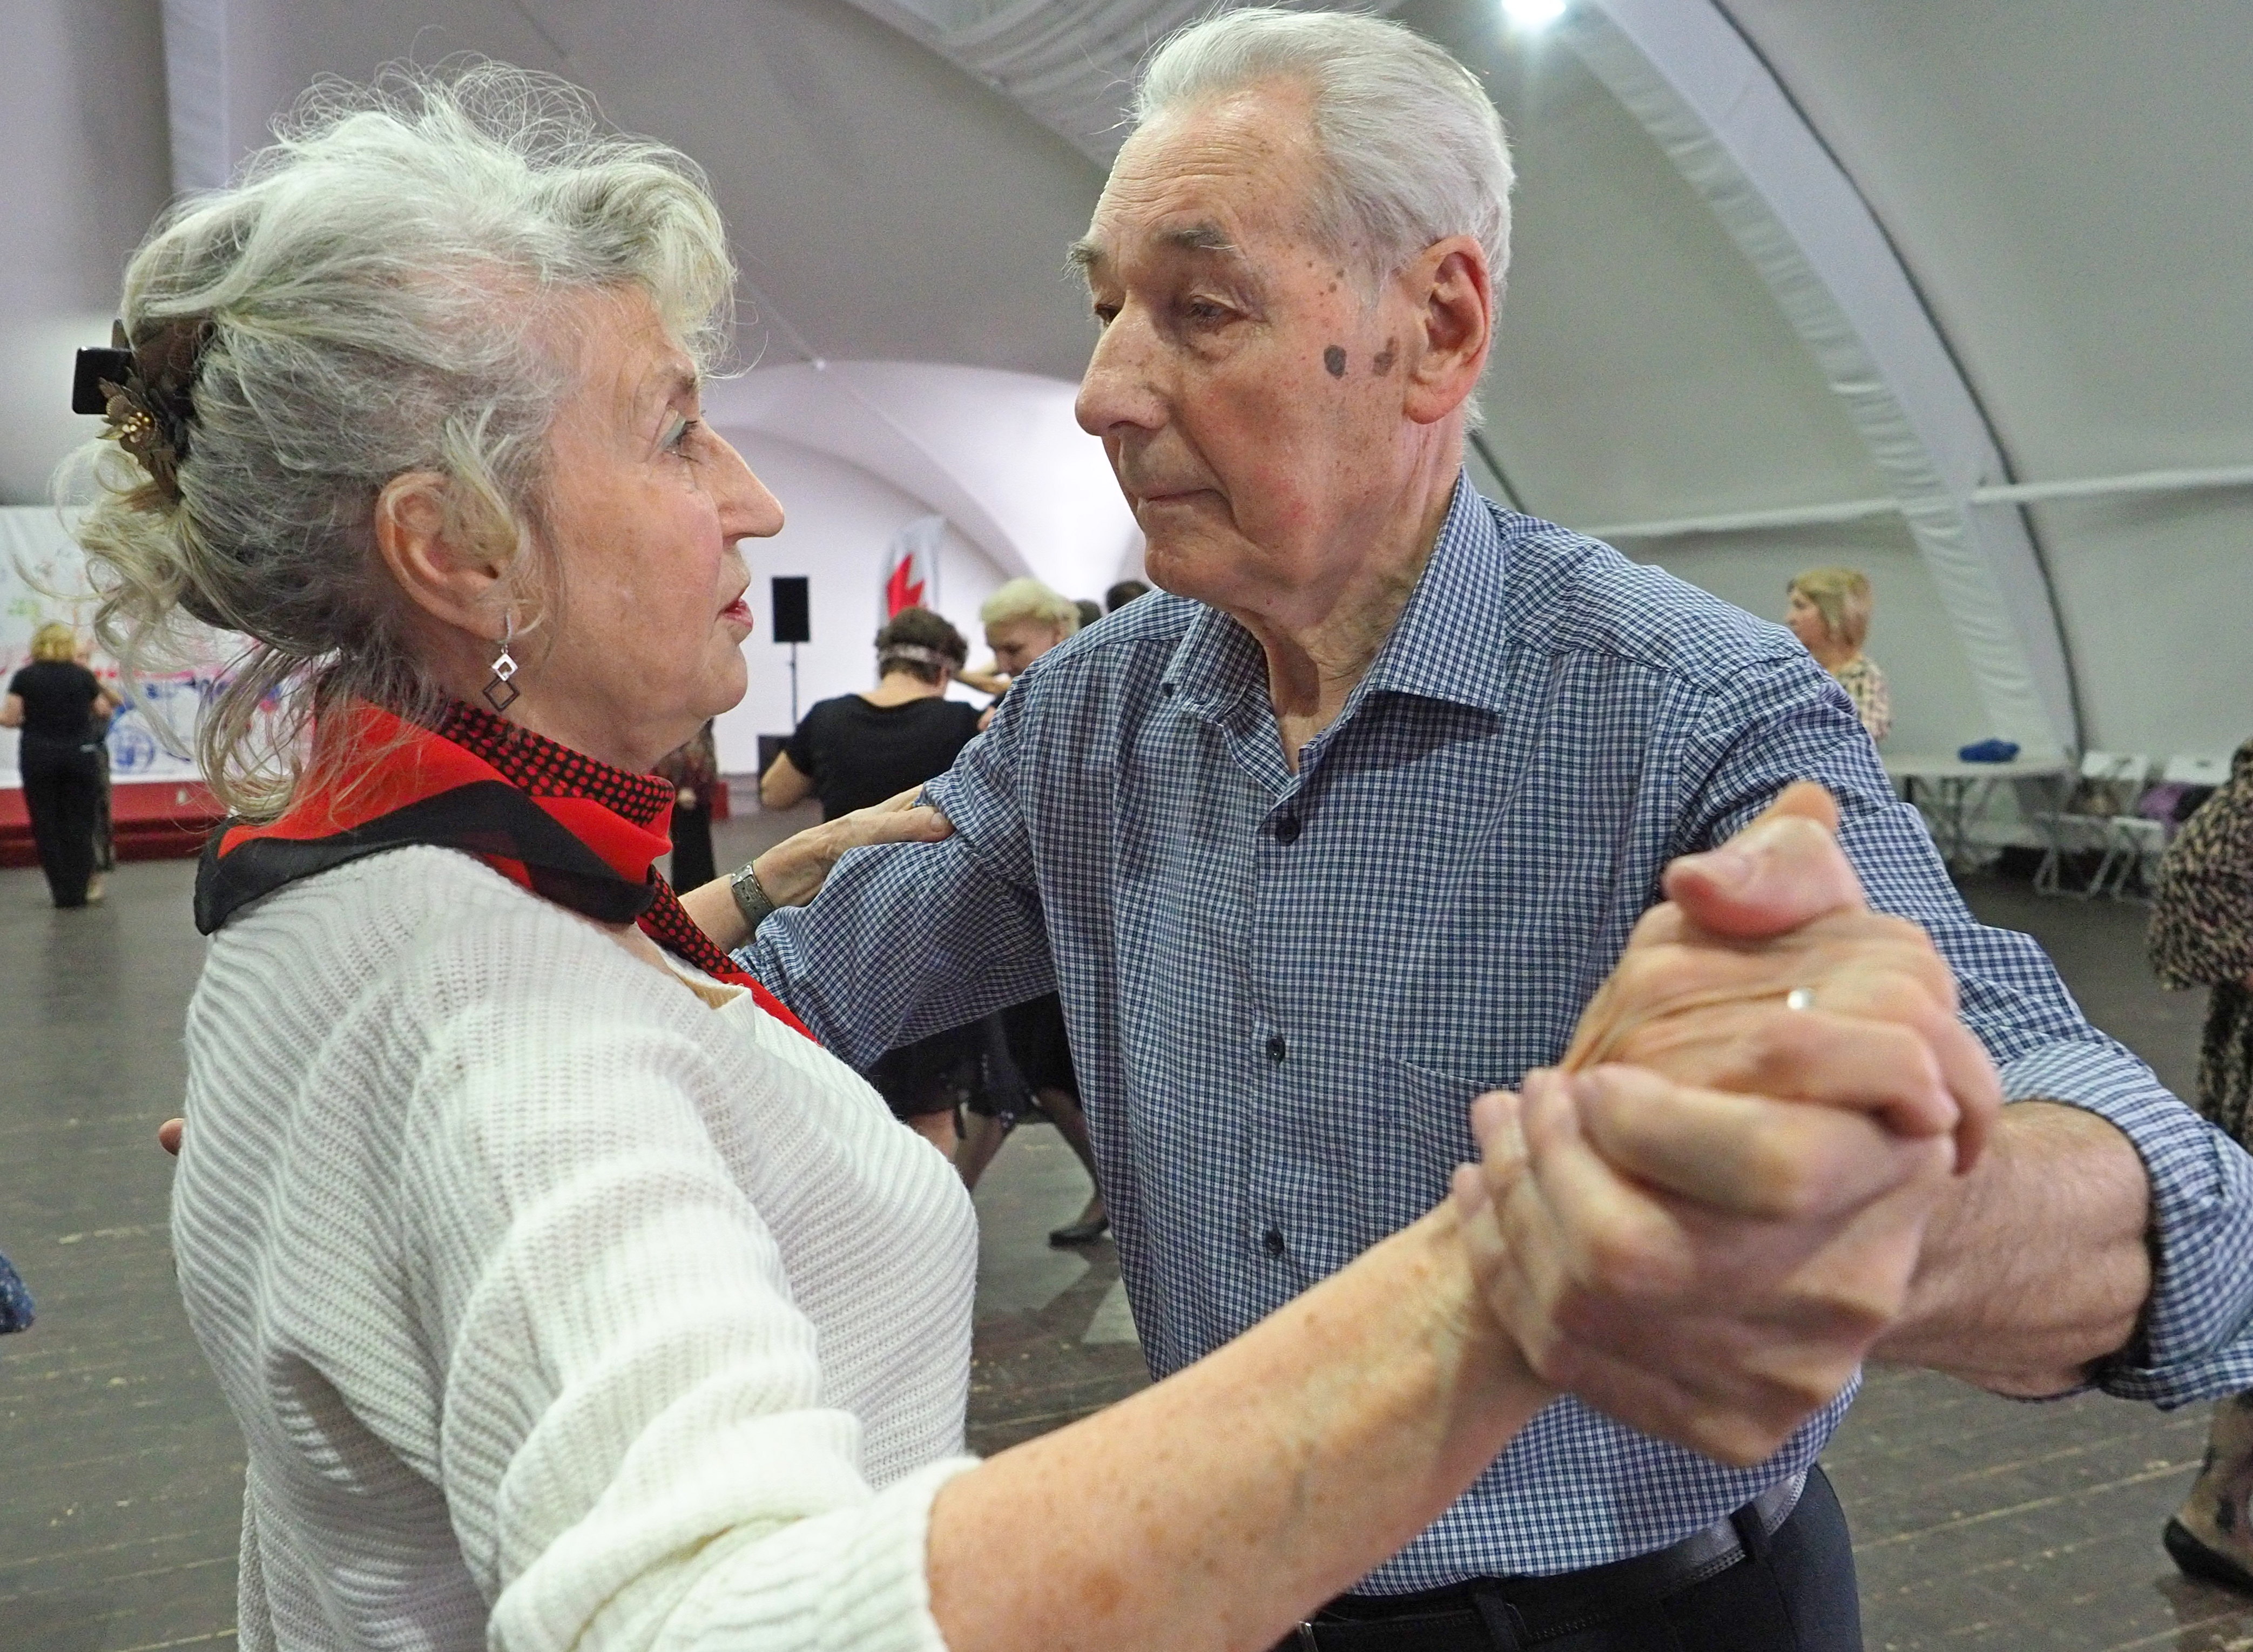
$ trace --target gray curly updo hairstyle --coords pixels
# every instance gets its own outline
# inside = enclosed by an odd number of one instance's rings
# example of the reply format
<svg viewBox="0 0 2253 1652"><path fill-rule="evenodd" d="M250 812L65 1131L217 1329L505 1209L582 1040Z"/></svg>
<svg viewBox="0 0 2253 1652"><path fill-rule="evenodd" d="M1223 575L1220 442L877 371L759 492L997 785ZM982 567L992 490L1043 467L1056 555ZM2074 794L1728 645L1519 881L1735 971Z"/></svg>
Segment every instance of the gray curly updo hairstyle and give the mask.
<svg viewBox="0 0 2253 1652"><path fill-rule="evenodd" d="M126 268L122 316L135 339L171 318L205 318L211 331L193 385L190 446L171 500L114 441L89 443L66 468L64 492L94 498L76 532L101 603L96 628L129 673L178 656L182 613L251 639L227 687L205 708L197 745L208 784L230 812L254 818L279 812L296 784L309 719L350 695L422 717L438 698L405 645L402 603L373 547L373 505L389 479L413 470L443 474L451 532L509 562L512 585L561 600L540 536L548 430L573 377L548 327L558 301L598 289L641 289L701 368L715 365L731 332L734 270L702 171L672 148L609 131L575 87L503 66L481 62L390 73L373 87L317 86L227 188L182 200L161 219Z"/></svg>

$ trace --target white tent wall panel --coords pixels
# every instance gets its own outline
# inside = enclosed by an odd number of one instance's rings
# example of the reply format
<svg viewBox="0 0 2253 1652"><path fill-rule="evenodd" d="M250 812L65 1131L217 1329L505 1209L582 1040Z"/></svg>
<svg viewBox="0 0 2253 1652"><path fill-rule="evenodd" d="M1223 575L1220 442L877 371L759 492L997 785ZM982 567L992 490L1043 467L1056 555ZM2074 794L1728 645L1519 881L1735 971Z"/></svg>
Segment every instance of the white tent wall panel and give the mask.
<svg viewBox="0 0 2253 1652"><path fill-rule="evenodd" d="M871 687L875 680L872 641L882 618L882 596L887 554L893 537L906 523L931 514L930 505L844 460L764 434L722 429L785 507L785 526L777 538L743 541L757 629L744 645L750 684L742 704L720 720L716 731L722 766L728 773L748 774L757 767L757 736L790 731L789 648L774 643L771 580L778 575L808 578L812 642L799 648L799 703L801 714L818 701ZM988 557L957 532L949 530L938 555L938 597L929 604L959 628L971 645L973 663L986 657L977 610L1004 578Z"/></svg>
<svg viewBox="0 0 2253 1652"><path fill-rule="evenodd" d="M1633 118L1573 55L1554 45L1537 54L1494 38L1499 23L1421 0L1400 14L1419 26L1450 25L1438 36L1479 65L1510 125L1521 178L1514 198L1514 255L1500 315L1496 355L1482 394L1495 450L1530 511L1574 526L1822 503L1885 493L1885 484L1854 427L1768 293L1709 210Z"/></svg>
<svg viewBox="0 0 2253 1652"><path fill-rule="evenodd" d="M1621 543L1622 552L1637 561L1653 563L1765 619L1781 621L1791 578L1812 568L1841 565L1859 568L1870 577L1875 611L1866 650L1888 678L1895 721L1883 749L1898 754L1951 754L1962 745L1990 735L1968 660L1928 567L1901 521L1893 519L1824 527L1819 533L1750 533Z"/></svg>
<svg viewBox="0 0 2253 1652"><path fill-rule="evenodd" d="M2145 495L2036 506L2061 617L2081 681L2090 749L2226 756L2253 735L2253 489L2231 491Z"/></svg>
<svg viewBox="0 0 2253 1652"><path fill-rule="evenodd" d="M45 501L54 464L96 427L68 410L73 352L78 346L107 344L124 260L169 195L164 58L157 0L9 0L0 15L0 506Z"/></svg>
<svg viewBox="0 0 2253 1652"><path fill-rule="evenodd" d="M364 81L385 64L474 52L563 77L591 91L608 121L681 147L707 169L745 275L741 344L745 357L769 362L813 358L938 359L1076 379L1090 347L1084 296L1064 265L1064 248L1084 228L1101 180L1093 164L1015 105L892 28L836 0L671 0L660 6L585 0L170 0L196 20L198 49L223 36L224 143L234 153L196 162L195 175L207 178L263 141L266 125L320 74Z"/></svg>
<svg viewBox="0 0 2253 1652"><path fill-rule="evenodd" d="M2244 278L2253 261L2253 31L2245 5L2027 3L2027 0L1953 0L1948 4L1870 4L1859 0L1730 0L1733 14L1768 58L1888 229L1986 404L2024 480L2253 463L2253 284Z"/></svg>

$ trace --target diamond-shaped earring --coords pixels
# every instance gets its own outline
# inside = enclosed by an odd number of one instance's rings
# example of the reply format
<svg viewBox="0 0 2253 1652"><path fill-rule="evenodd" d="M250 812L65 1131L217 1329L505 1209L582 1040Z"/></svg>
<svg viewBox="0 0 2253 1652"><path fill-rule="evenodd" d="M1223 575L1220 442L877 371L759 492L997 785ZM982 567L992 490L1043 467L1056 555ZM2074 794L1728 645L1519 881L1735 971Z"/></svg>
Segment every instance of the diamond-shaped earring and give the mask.
<svg viewBox="0 0 2253 1652"><path fill-rule="evenodd" d="M510 681L520 669L509 651L513 634L513 613L505 615L505 630L499 655L492 664L492 680L483 687L482 695L497 714L504 714L521 695Z"/></svg>

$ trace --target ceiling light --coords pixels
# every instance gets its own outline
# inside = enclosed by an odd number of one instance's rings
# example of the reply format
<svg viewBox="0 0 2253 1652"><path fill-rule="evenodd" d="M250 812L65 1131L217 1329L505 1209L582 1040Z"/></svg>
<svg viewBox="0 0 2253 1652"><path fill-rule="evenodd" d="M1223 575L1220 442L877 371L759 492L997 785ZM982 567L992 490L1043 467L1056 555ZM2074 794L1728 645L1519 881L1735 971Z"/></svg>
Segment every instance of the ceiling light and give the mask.
<svg viewBox="0 0 2253 1652"><path fill-rule="evenodd" d="M1506 19L1512 27L1524 31L1534 31L1545 28L1561 17L1567 8L1568 0L1501 0L1501 8Z"/></svg>

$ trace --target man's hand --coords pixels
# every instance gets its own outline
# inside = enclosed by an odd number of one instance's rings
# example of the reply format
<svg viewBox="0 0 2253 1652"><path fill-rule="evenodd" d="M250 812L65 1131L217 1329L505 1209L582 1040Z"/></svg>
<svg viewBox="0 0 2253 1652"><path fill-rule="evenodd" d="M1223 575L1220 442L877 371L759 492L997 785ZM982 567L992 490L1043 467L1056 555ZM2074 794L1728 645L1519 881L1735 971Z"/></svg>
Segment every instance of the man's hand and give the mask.
<svg viewBox="0 0 2253 1652"><path fill-rule="evenodd" d="M1835 840L1836 807L1821 786L1800 783L1721 849L1677 860L1664 876L1668 900L1643 917L1614 971L1584 1013L1559 1066L1568 1072L1609 1062L1643 1065L1685 1083L1754 1094L1869 1107L1902 1134L1954 1129L1960 1171L1972 1168L1999 1109L1999 1087L1982 1045L1957 1018L1954 974L1919 926L1867 910L1857 875ZM1867 1082L1868 1094L1855 1099L1854 1070Z"/></svg>
<svg viewBox="0 0 2253 1652"><path fill-rule="evenodd" d="M1843 1386L1906 1301L1926 1223L1952 1177L1976 1160L1999 1108L1999 1087L1982 1049L1954 1018L1953 976L1915 927L1866 912L1852 870L1833 840L1828 796L1798 787L1728 846L1669 868L1666 904L1647 916L1575 1035L1562 1072L1530 1074L1522 1096L1482 1097L1473 1114L1486 1163L1458 1173L1456 1194L1485 1294L1540 1377L1633 1425L1734 1463L1759 1462Z"/></svg>

